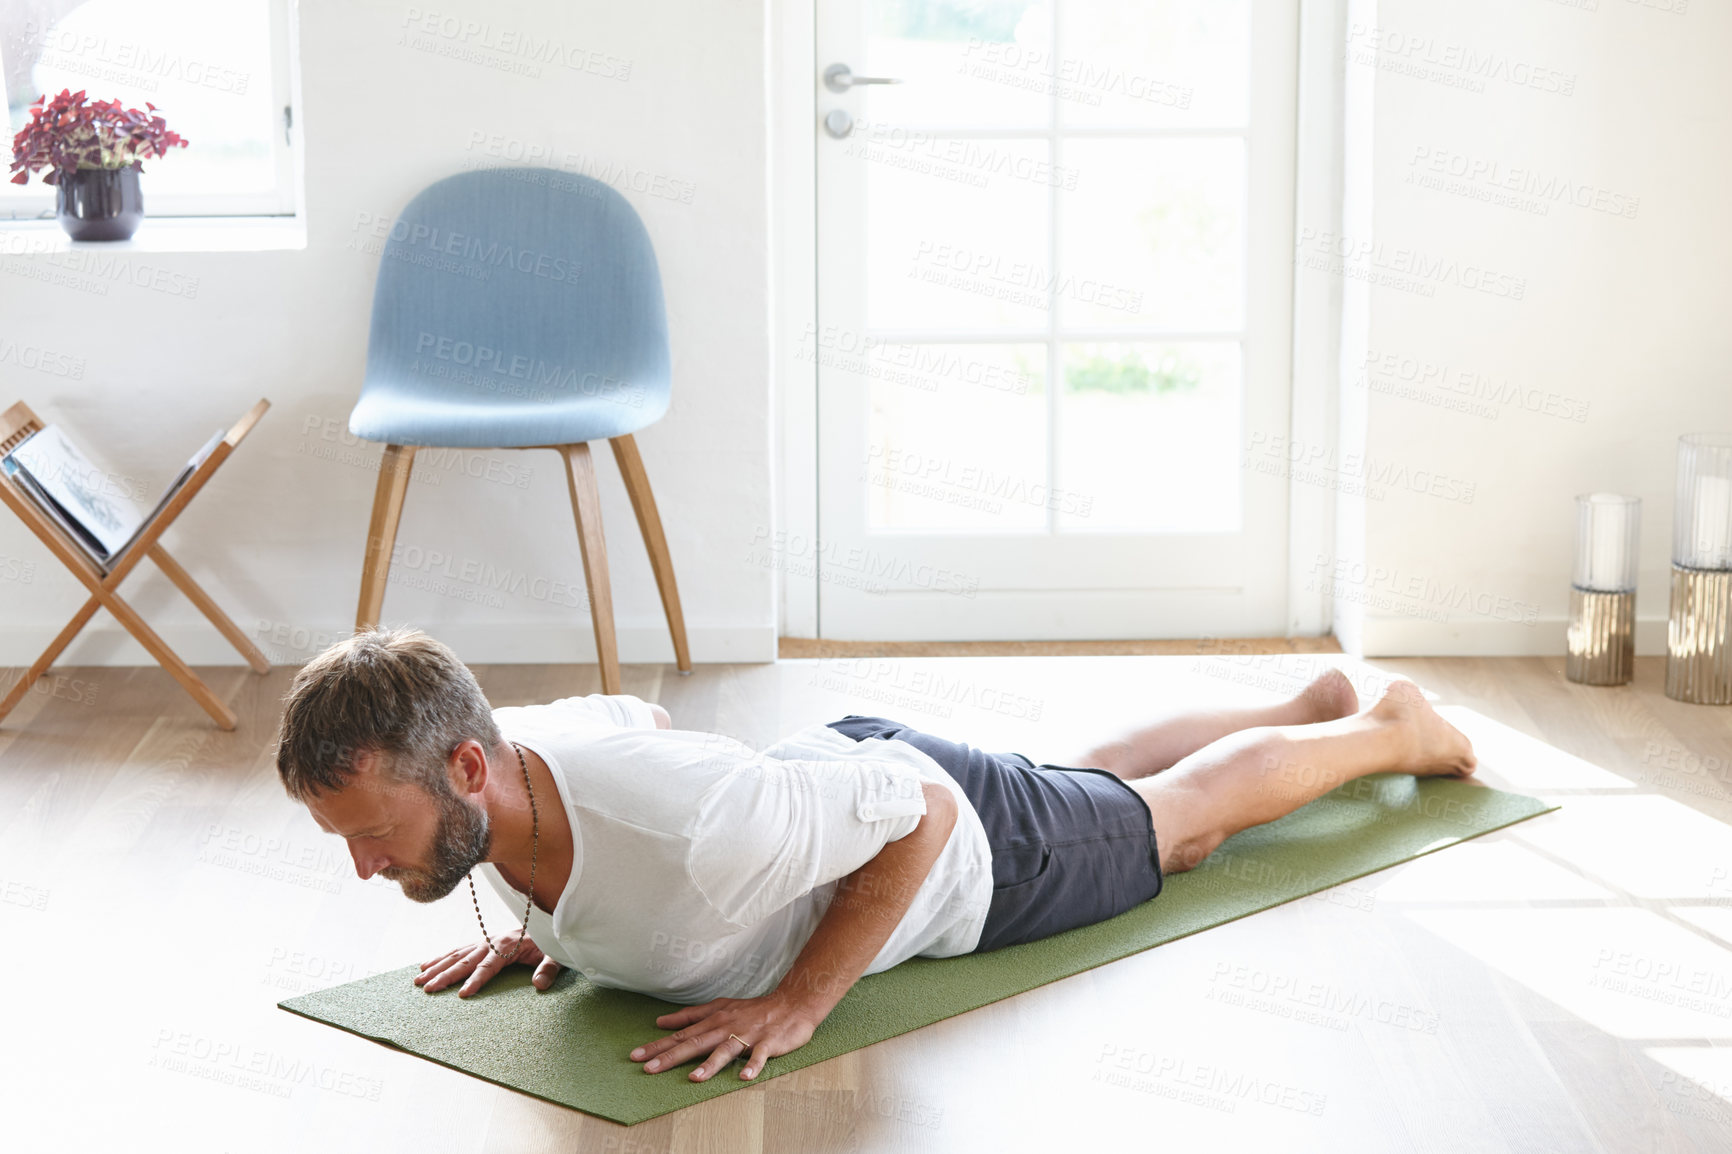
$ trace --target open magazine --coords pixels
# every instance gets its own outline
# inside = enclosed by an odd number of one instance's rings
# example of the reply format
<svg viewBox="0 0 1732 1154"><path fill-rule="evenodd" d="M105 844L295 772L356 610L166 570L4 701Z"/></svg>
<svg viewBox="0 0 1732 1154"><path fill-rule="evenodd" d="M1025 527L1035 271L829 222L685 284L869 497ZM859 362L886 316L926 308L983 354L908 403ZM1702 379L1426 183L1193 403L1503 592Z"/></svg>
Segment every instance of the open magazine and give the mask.
<svg viewBox="0 0 1732 1154"><path fill-rule="evenodd" d="M107 573L215 449L225 435L220 429L192 456L152 506L143 504L116 475L97 467L59 427L50 425L29 436L0 461L0 469L83 550L100 571Z"/></svg>

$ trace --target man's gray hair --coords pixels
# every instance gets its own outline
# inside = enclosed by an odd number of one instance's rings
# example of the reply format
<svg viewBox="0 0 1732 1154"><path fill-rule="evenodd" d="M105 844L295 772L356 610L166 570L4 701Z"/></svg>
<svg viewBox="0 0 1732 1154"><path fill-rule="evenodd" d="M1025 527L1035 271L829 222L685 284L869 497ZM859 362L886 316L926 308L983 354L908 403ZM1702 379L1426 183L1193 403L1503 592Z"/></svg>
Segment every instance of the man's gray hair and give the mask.
<svg viewBox="0 0 1732 1154"><path fill-rule="evenodd" d="M300 801L343 788L355 774L358 755L380 754L385 772L394 779L416 784L438 797L451 793L445 769L451 752L464 741L474 739L490 753L502 743L488 702L471 672L446 645L415 629L370 630L339 641L299 670L285 698L277 756L278 772L290 797Z"/></svg>

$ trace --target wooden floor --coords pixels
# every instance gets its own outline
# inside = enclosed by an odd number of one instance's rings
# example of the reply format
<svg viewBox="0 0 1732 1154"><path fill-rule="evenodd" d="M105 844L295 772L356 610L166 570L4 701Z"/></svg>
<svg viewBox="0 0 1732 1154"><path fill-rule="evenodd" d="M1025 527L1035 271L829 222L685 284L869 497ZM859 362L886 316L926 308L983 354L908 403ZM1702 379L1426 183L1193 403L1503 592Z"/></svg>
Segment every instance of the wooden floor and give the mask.
<svg viewBox="0 0 1732 1154"><path fill-rule="evenodd" d="M782 659L835 659L868 657L1057 656L1134 655L1192 656L1205 655L1296 653L1341 653L1339 642L1332 636L1281 638L1215 638L1172 640L1007 641L949 642L859 641L779 637L778 657Z"/></svg>
<svg viewBox="0 0 1732 1154"><path fill-rule="evenodd" d="M1062 764L1092 740L1186 703L1273 699L1333 663L1374 694L1392 672L1413 676L1478 743L1487 782L1553 799L1562 811L630 1129L532 1099L274 1009L276 999L403 965L476 937L466 895L418 907L388 883L356 881L343 847L282 796L269 748L288 672L207 671L241 717L239 730L223 734L158 670L66 669L40 686L0 728L1 1148L133 1149L153 1134L186 1151L722 1152L1103 1150L1412 1151L1727 1151L1732 1140L1732 712L1666 700L1659 660L1642 660L1633 687L1594 690L1565 682L1560 658L1358 662L1338 655L1209 653L1185 656L842 658L700 668L688 679L660 667L626 667L625 690L663 703L681 728L714 729L756 743L849 712L883 714L948 737ZM499 666L477 670L496 706L599 690L593 668Z"/></svg>

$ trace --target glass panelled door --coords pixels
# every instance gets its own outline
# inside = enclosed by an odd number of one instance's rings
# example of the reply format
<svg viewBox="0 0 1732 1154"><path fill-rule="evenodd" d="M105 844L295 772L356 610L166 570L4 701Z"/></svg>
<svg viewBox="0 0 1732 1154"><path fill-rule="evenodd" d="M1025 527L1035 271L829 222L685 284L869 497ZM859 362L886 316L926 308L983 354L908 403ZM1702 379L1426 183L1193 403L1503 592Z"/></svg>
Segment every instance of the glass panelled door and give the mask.
<svg viewBox="0 0 1732 1154"><path fill-rule="evenodd" d="M1290 384L1295 5L1267 0L829 0L819 5L818 322L804 338L819 370L819 632L833 638L964 640L1241 635L1284 631L1287 495L1282 470L1247 468L1250 433L1285 431Z"/></svg>

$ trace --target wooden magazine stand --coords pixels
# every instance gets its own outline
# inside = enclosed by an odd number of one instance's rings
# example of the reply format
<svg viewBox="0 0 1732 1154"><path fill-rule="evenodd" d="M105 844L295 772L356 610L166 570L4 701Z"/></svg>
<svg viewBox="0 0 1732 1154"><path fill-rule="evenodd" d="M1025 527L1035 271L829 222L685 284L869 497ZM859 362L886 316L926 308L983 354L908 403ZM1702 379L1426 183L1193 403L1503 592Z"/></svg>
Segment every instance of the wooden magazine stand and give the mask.
<svg viewBox="0 0 1732 1154"><path fill-rule="evenodd" d="M87 555L11 478L0 476L0 497L91 593L88 600L0 703L0 719L4 719L99 610L105 607L135 639L174 677L223 730L233 730L238 718L115 590L145 555L196 605L257 673L269 672L270 666L262 653L158 542L160 538L270 407L263 398L235 424L167 504L152 518L106 573L101 572ZM0 456L6 455L29 435L43 428L41 420L21 401L0 414Z"/></svg>

